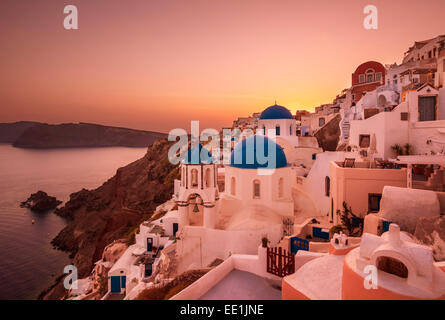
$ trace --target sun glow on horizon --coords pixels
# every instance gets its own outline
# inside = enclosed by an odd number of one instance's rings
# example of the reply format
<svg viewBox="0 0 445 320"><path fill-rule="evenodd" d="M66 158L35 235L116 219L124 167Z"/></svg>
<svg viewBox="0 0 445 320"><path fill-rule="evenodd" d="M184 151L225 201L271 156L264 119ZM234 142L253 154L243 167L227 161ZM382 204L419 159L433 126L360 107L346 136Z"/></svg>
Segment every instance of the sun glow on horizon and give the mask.
<svg viewBox="0 0 445 320"><path fill-rule="evenodd" d="M199 119L204 127L220 128L230 126L234 119L261 111L276 102L292 111L304 109L310 111L320 104L330 103L341 90L350 86L351 75L360 63L371 60L387 63L400 62L405 51L416 41L431 38L445 32L442 15L445 8L445 1L429 0L429 6L419 6L416 0L375 0L374 5L379 8L379 29L370 31L363 28L363 9L367 2L363 0L271 1L262 0L228 1L177 0L161 1L134 0L128 5L116 0L103 1L79 2L79 30L64 30L62 24L64 3L54 0L22 0L0 4L0 10L6 19L0 19L1 40L0 67L4 76L0 78L0 88L4 107L0 111L0 122L31 120L53 123L70 122L90 122L164 132L177 127L187 128L191 120ZM419 15L430 17L421 24L401 24L400 21L414 21Z"/></svg>

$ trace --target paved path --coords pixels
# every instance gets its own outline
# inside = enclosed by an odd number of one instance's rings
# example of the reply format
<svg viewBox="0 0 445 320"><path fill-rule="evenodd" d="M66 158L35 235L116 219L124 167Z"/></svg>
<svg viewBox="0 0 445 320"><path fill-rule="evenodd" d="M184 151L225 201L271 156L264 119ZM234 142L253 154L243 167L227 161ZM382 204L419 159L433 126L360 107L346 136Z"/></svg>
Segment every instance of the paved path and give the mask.
<svg viewBox="0 0 445 320"><path fill-rule="evenodd" d="M233 270L215 286L200 299L203 300L281 300L281 285L280 281L275 281L263 278L251 273L237 270Z"/></svg>
<svg viewBox="0 0 445 320"><path fill-rule="evenodd" d="M124 294L112 293L111 292L105 300L123 300L125 296Z"/></svg>

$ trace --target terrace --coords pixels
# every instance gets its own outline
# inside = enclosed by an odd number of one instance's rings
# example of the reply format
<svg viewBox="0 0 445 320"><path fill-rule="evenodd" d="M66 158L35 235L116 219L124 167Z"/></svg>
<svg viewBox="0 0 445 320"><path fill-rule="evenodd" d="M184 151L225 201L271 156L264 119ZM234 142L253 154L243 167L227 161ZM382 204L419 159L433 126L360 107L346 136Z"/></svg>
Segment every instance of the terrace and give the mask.
<svg viewBox="0 0 445 320"><path fill-rule="evenodd" d="M439 155L413 155L411 156L400 156L394 160L382 160L378 159L356 162L354 158L347 158L343 161L338 161L334 162L338 168L351 169L370 173L367 169L382 170L386 171L376 171L370 174L387 174L389 175L397 170L406 170L406 174L407 180L406 187L411 188L429 190L440 192L445 192L445 156Z"/></svg>
<svg viewBox="0 0 445 320"><path fill-rule="evenodd" d="M234 269L218 283L199 299L202 300L281 300L281 282L278 280L274 280L266 279L251 273Z"/></svg>
<svg viewBox="0 0 445 320"><path fill-rule="evenodd" d="M445 192L445 156L441 155L413 155L411 156L399 156L395 162L396 165L403 165L407 166L407 187L411 188L429 190L440 192Z"/></svg>

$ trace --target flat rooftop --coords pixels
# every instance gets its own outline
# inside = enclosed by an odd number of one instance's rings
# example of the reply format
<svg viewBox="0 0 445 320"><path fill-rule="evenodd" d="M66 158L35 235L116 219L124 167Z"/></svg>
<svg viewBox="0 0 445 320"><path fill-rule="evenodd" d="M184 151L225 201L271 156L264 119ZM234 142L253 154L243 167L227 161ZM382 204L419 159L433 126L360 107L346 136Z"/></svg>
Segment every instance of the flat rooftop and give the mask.
<svg viewBox="0 0 445 320"><path fill-rule="evenodd" d="M233 270L224 278L204 295L199 300L281 300L281 282L263 278L251 273L238 270Z"/></svg>

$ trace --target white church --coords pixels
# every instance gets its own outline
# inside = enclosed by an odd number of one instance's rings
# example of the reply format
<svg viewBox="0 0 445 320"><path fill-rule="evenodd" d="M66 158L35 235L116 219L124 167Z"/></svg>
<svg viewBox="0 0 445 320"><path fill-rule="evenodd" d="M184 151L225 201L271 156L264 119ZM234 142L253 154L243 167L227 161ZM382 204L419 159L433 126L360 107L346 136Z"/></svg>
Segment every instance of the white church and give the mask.
<svg viewBox="0 0 445 320"><path fill-rule="evenodd" d="M181 179L176 198L179 216L179 231L177 235L177 253L184 265L184 270L191 267L206 266L216 258L225 259L231 254L238 253L252 254L256 253L263 237L267 237L271 245L276 245L283 237L283 221L294 218L294 201L292 197L292 187L296 179L296 172L293 167L299 154L302 162L312 162L312 154L321 151L314 137L299 137L296 133L296 122L289 110L282 106L274 105L263 111L258 122L258 130L256 135L245 138L236 145L232 152L229 165L225 165L223 170L225 183L224 192L218 191L218 168L209 151L200 145L188 151L180 167ZM302 144L301 138L314 138L316 142L308 146ZM291 162L288 157L293 157Z"/></svg>

